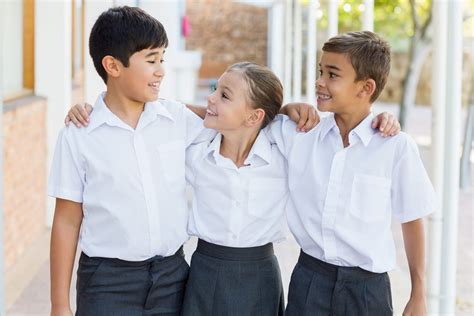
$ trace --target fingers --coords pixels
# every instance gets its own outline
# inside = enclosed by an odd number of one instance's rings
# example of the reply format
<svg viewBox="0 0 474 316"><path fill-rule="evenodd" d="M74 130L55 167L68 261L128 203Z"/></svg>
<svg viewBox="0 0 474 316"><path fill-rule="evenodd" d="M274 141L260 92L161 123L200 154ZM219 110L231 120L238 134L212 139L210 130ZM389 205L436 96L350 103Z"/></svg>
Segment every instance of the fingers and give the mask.
<svg viewBox="0 0 474 316"><path fill-rule="evenodd" d="M293 108L288 108L287 110L287 114L291 120L295 122L299 122L300 120L300 115L297 109ZM297 128L298 130L298 127Z"/></svg>
<svg viewBox="0 0 474 316"><path fill-rule="evenodd" d="M383 117L381 117L379 126L378 127L379 130L382 134L382 136L386 136L385 133L385 129L389 120L388 119L388 114L385 112L380 115Z"/></svg>
<svg viewBox="0 0 474 316"><path fill-rule="evenodd" d="M69 111L67 116L68 116L71 121L78 127L85 126L87 126L89 121L87 112L82 105L78 104L74 105Z"/></svg>
<svg viewBox="0 0 474 316"><path fill-rule="evenodd" d="M67 115L64 120L64 123L66 126L70 126L69 125L71 121L71 120L68 115Z"/></svg>
<svg viewBox="0 0 474 316"><path fill-rule="evenodd" d="M297 128L297 130L301 132L304 131L304 127L307 121L308 121L309 113L310 112L308 108L301 109L300 107L300 117L298 121Z"/></svg>
<svg viewBox="0 0 474 316"><path fill-rule="evenodd" d="M396 135L401 131L401 127L399 122L397 121L399 120L394 119L394 122L390 128L387 127L386 129L386 133L388 136L392 136Z"/></svg>
<svg viewBox="0 0 474 316"><path fill-rule="evenodd" d="M312 129L318 124L320 119L315 108L310 108L308 112L308 118L305 124L302 128L303 131L306 132L310 131Z"/></svg>

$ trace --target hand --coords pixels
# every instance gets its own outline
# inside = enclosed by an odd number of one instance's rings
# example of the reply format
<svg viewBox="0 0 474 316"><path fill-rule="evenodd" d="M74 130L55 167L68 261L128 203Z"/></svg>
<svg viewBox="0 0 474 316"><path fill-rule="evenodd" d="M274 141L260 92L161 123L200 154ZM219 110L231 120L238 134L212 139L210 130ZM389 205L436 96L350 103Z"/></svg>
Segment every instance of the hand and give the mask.
<svg viewBox="0 0 474 316"><path fill-rule="evenodd" d="M71 311L70 307L58 307L52 306L51 312L51 316L73 316L72 309Z"/></svg>
<svg viewBox="0 0 474 316"><path fill-rule="evenodd" d="M281 108L280 112L289 116L290 119L297 123L297 131L302 132L306 132L310 130L316 126L319 122L320 118L314 106L306 103L290 103Z"/></svg>
<svg viewBox="0 0 474 316"><path fill-rule="evenodd" d="M387 112L383 112L375 117L372 122L372 128L376 129L377 127L381 133L381 137L393 136L399 133L401 129L400 124L397 119L393 114Z"/></svg>
<svg viewBox="0 0 474 316"><path fill-rule="evenodd" d="M79 129L82 126L86 127L88 125L89 121L89 114L93 111L93 107L90 104L86 103L80 103L82 104L77 104L72 107L71 108L68 113L64 121L65 125L69 126L70 122L74 123Z"/></svg>
<svg viewBox="0 0 474 316"><path fill-rule="evenodd" d="M412 297L408 302L403 312L403 316L425 316L427 315L426 304L424 297L425 296L421 296L417 298Z"/></svg>

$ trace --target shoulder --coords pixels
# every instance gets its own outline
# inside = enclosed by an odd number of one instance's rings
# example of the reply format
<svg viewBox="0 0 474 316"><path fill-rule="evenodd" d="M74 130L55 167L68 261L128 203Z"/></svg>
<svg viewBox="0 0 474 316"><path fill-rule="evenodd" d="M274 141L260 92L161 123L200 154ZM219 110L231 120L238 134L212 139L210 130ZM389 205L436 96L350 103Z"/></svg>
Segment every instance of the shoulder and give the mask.
<svg viewBox="0 0 474 316"><path fill-rule="evenodd" d="M160 106L163 107L169 111L173 116L176 115L182 114L186 107L184 103L173 100L163 99L159 99L154 102L153 102L156 106Z"/></svg>

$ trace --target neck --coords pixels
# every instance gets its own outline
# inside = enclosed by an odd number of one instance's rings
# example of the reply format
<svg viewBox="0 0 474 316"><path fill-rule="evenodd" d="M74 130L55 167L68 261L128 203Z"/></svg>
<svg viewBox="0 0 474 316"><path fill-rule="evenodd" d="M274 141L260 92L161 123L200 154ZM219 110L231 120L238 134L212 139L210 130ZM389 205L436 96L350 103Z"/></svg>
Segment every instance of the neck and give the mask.
<svg viewBox="0 0 474 316"><path fill-rule="evenodd" d="M220 154L225 157L231 159L235 164L239 168L245 165L245 161L259 133L260 129L248 129L250 130L238 131L229 131L221 132L222 138L220 149Z"/></svg>
<svg viewBox="0 0 474 316"><path fill-rule="evenodd" d="M107 92L104 98L104 101L109 110L122 120L125 123L135 129L138 123L140 116L144 109L144 103L130 99L119 90L121 89L115 89L109 85L107 87Z"/></svg>
<svg viewBox="0 0 474 316"><path fill-rule="evenodd" d="M349 133L365 119L370 113L370 107L361 111L349 113L339 113L335 114L335 120L340 132L340 133L344 146L345 147L349 146L349 136L348 138Z"/></svg>

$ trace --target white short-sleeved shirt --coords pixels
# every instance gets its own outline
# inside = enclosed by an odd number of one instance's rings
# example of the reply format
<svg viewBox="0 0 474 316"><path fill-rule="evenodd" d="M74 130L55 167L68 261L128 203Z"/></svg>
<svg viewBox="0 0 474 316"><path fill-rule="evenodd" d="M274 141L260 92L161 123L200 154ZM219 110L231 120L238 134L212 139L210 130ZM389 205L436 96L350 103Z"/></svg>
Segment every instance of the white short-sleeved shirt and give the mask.
<svg viewBox="0 0 474 316"><path fill-rule="evenodd" d="M50 196L82 203L83 209L83 219L80 234L79 245L88 256L108 257L131 261L141 261L156 255L170 256L189 238L186 230L188 212L185 194L185 148L205 132L201 120L181 103L163 100L146 103L135 130L122 121L108 109L103 100L104 93L97 100L87 128L77 128L72 125L63 129L58 138L49 179L48 192Z"/></svg>
<svg viewBox="0 0 474 316"><path fill-rule="evenodd" d="M287 185L286 162L275 144L270 143L265 133L260 132L245 162L245 166L238 169L231 159L224 157L220 154L220 147L222 135L218 134L212 141L190 146L187 151L186 158L186 176L189 183L193 186L194 192L193 206L188 226L188 233L212 243L230 247L253 247L283 240L287 232L286 220L284 210L288 195Z"/></svg>
<svg viewBox="0 0 474 316"><path fill-rule="evenodd" d="M391 219L392 215L402 224L425 216L434 210L436 203L434 191L423 165L415 142L405 132L385 139L371 127L372 115L364 119L349 135L350 146L344 148L338 127L332 114L322 119L319 125L308 133L295 133L295 124L282 115L267 130L269 137L276 142L288 160L288 168L290 196L288 208L288 225L304 252L316 258L340 266L357 266L366 270L379 273L388 271L396 267L395 249L391 229Z"/></svg>

